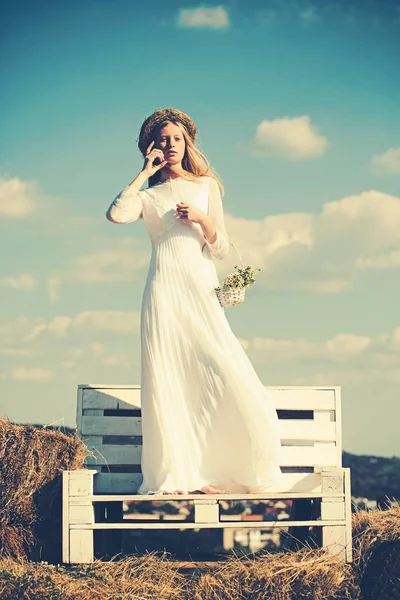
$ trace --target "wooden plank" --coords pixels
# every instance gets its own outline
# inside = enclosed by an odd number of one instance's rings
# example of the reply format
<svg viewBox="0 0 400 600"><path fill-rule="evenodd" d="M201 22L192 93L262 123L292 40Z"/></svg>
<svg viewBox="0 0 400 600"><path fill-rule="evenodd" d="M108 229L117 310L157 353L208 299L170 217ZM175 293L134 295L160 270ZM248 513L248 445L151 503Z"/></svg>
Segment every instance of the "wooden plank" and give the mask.
<svg viewBox="0 0 400 600"><path fill-rule="evenodd" d="M327 465L336 465L337 459L337 454L336 445L333 443L328 443L324 444L320 444L318 447L310 446L282 446L281 451L281 466L300 466L304 467L308 466Z"/></svg>
<svg viewBox="0 0 400 600"><path fill-rule="evenodd" d="M311 446L296 446L294 445L281 447L281 467L291 466L309 467L316 465L335 465L337 461L337 452L335 444L322 444L317 447ZM91 465L140 465L141 461L142 447L139 445L101 445L96 447L88 442L88 447L96 456L96 458L88 456L86 459L86 464Z"/></svg>
<svg viewBox="0 0 400 600"><path fill-rule="evenodd" d="M264 386L269 391L276 408L282 409L325 410L333 410L340 409L340 386L330 386L326 387L318 386ZM83 408L90 408L116 409L121 407L121 402L126 404L125 408L140 408L140 385L85 384L79 384L78 391L82 389L83 399Z"/></svg>
<svg viewBox="0 0 400 600"><path fill-rule="evenodd" d="M207 499L221 501L228 501L257 500L261 501L274 499L275 500L303 498L303 499L318 498L323 498L335 500L339 499L344 500L344 494L335 494L323 495L322 492L301 493L295 492L266 492L257 494L206 494ZM161 496L151 494L147 495L129 494L121 494L117 495L109 494L105 495L97 494L87 497L93 502L117 502L121 501L125 502L136 501L140 502L145 501L159 501L161 498L167 502L171 500L193 501L199 499L204 499L205 495L201 494L185 494ZM232 519L238 517L238 515L229 515Z"/></svg>
<svg viewBox="0 0 400 600"><path fill-rule="evenodd" d="M280 436L282 440L286 439L316 441L336 441L336 428L334 422L324 420L323 422L309 419L304 420L286 419L280 419L279 425ZM121 414L121 417L103 417L103 410L86 409L83 418L81 435L90 435L87 432L87 424L90 420L86 421L84 417L97 417L97 419L92 421L90 427L91 435L95 434L99 435L137 435L132 432L132 422L126 420L131 419L140 419L140 417L126 417ZM136 421L134 425L138 427L138 435L141 435L141 421ZM121 425L122 421L119 419L124 419L123 425ZM107 418L108 426L105 425ZM325 416L329 416L328 412ZM103 432L107 429L107 433Z"/></svg>
<svg viewBox="0 0 400 600"><path fill-rule="evenodd" d="M159 522L141 523L136 522L100 523L95 523L92 525L71 525L71 532L78 528L90 530L95 529L186 529L219 528L223 529L231 527L238 528L238 521L201 524L192 522L179 522L169 523L163 522L161 526ZM299 526L317 526L330 527L340 529L344 525L339 521L332 521L310 520L301 521L279 520L273 521L240 521L240 529L245 529L249 528L253 529L269 529L275 527L283 528Z"/></svg>
<svg viewBox="0 0 400 600"><path fill-rule="evenodd" d="M103 389L83 388L83 409L141 409L141 390L140 386L133 386L126 388L120 388L116 386L108 389Z"/></svg>
<svg viewBox="0 0 400 600"><path fill-rule="evenodd" d="M115 384L93 383L87 383L85 384L78 384L78 388L87 388L99 390L106 389L117 389L115 390L124 389L129 389L136 388L140 387L140 384Z"/></svg>
<svg viewBox="0 0 400 600"><path fill-rule="evenodd" d="M136 389L140 388L140 384L115 384L93 383L86 383L84 384L78 384L77 388L85 388L99 390L108 390L113 389L113 390ZM340 388L340 386L330 385L278 385L274 386L266 385L267 389L282 390L336 390Z"/></svg>
<svg viewBox="0 0 400 600"><path fill-rule="evenodd" d="M194 519L195 523L207 524L212 523L219 523L219 504L216 500L212 499L202 500L194 501Z"/></svg>
<svg viewBox="0 0 400 600"><path fill-rule="evenodd" d="M77 431L78 435L81 435L81 423L83 412L83 391L78 385L77 396L76 418L77 427Z"/></svg>
<svg viewBox="0 0 400 600"><path fill-rule="evenodd" d="M338 389L336 395L336 436L338 449L338 453L339 461L338 466L342 466L342 419L341 396L341 389Z"/></svg>
<svg viewBox="0 0 400 600"><path fill-rule="evenodd" d="M70 558L69 555L69 505L69 471L63 471L62 474L62 561L65 563L69 563Z"/></svg>
<svg viewBox="0 0 400 600"><path fill-rule="evenodd" d="M80 432L82 436L99 435L121 435L134 436L141 435L141 417L109 417L83 416L81 422L81 427Z"/></svg>
<svg viewBox="0 0 400 600"><path fill-rule="evenodd" d="M77 496L82 497L87 496L93 494L93 477L96 472L94 469L80 469L78 470L68 471L69 475L69 498Z"/></svg>
<svg viewBox="0 0 400 600"><path fill-rule="evenodd" d="M314 419L316 426L321 428L325 427L329 423L333 428L333 433L335 441L336 447L336 456L333 464L341 468L342 463L341 448L341 441L338 437L338 422L333 422L330 417L330 413L325 411L314 411ZM322 440L315 440L314 447L318 449L319 448L323 450L324 445ZM340 413L336 412L336 416L340 415Z"/></svg>
<svg viewBox="0 0 400 600"><path fill-rule="evenodd" d="M99 473L95 476L94 483L94 494L121 493L136 493L142 481L142 475L138 473Z"/></svg>
<svg viewBox="0 0 400 600"><path fill-rule="evenodd" d="M138 445L97 445L88 442L87 444L88 448L92 451L96 458L88 456L86 459L86 464L91 465L140 465L141 463L142 446Z"/></svg>
<svg viewBox="0 0 400 600"><path fill-rule="evenodd" d="M344 482L345 504L346 538L346 562L352 562L352 518L351 495L351 471L349 467L344 468L345 475Z"/></svg>
<svg viewBox="0 0 400 600"><path fill-rule="evenodd" d="M297 420L281 419L279 422L279 428L281 440L287 439L317 441L336 441L336 432L335 423L328 420L321 422L314 420ZM330 415L328 411L325 416L330 417Z"/></svg>
<svg viewBox="0 0 400 600"><path fill-rule="evenodd" d="M334 468L332 469L322 469L321 475L322 489L323 493L344 492L344 470L341 468Z"/></svg>
<svg viewBox="0 0 400 600"><path fill-rule="evenodd" d="M94 507L92 503L88 504L89 503L74 504L70 503L69 508L69 517L70 525L75 524L85 524L94 522Z"/></svg>
<svg viewBox="0 0 400 600"><path fill-rule="evenodd" d="M270 393L276 409L287 410L335 410L336 406L335 399L335 392L333 388L329 389L291 388L274 388L266 386Z"/></svg>
<svg viewBox="0 0 400 600"><path fill-rule="evenodd" d="M71 525L70 536L70 563L91 563L94 559L94 549L93 530L96 524L81 526L83 525Z"/></svg>
<svg viewBox="0 0 400 600"><path fill-rule="evenodd" d="M321 505L321 516L322 520L339 520L343 522L345 518L345 508L344 501L332 501L332 499L327 499L324 495Z"/></svg>
<svg viewBox="0 0 400 600"><path fill-rule="evenodd" d="M119 493L134 494L136 493L142 481L142 475L138 473L98 473L94 478L94 494L115 494ZM284 489L291 492L308 493L316 492L317 493L321 491L321 475L318 473L283 473Z"/></svg>
<svg viewBox="0 0 400 600"><path fill-rule="evenodd" d="M336 522L340 525L337 527L332 526L332 523L328 523L321 521L322 526L323 524L322 533L322 547L327 549L329 553L337 555L343 560L347 559L346 558L345 554L346 542L346 538L345 525L340 521Z"/></svg>

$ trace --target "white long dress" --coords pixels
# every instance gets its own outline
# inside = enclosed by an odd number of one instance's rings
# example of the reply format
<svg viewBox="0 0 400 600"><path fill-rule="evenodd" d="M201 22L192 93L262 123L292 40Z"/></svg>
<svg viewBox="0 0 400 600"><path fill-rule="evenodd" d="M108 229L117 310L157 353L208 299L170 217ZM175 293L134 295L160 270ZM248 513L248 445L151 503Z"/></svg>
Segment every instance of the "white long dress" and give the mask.
<svg viewBox="0 0 400 600"><path fill-rule="evenodd" d="M143 443L141 463L143 478L138 494L144 494L181 489L188 493L209 484L223 489L228 493L242 492L251 493L282 490L282 473L279 465L281 444L278 429L278 417L268 392L259 378L242 346L232 331L214 290L220 283L213 260L225 258L230 247L225 227L221 195L216 179L206 175L197 182L182 178L171 179L135 193L128 186L119 193L107 210L106 217L114 223L130 223L143 219L152 244L152 252L141 304L141 394ZM198 207L211 217L217 231L216 241L212 244L206 240L199 224L180 220L175 206L181 201L188 202Z"/></svg>

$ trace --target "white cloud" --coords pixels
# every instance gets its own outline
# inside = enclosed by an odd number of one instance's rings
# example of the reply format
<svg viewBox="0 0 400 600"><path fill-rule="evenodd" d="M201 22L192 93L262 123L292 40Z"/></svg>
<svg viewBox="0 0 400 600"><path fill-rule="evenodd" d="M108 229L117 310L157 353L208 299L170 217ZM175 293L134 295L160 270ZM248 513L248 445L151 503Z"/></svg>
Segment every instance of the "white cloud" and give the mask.
<svg viewBox="0 0 400 600"><path fill-rule="evenodd" d="M57 336L63 336L67 333L71 326L73 322L73 318L66 316L62 315L55 317L50 321L46 327L47 330Z"/></svg>
<svg viewBox="0 0 400 600"><path fill-rule="evenodd" d="M56 337L63 337L72 333L98 332L121 333L131 335L139 330L140 320L140 311L126 311L100 310L98 311L84 311L79 313L73 317L62 315L57 316L47 322L42 318L37 319L35 323L26 328L25 335L23 339L25 343L33 342L45 334L49 334Z"/></svg>
<svg viewBox="0 0 400 600"><path fill-rule="evenodd" d="M338 19L342 22L350 26L359 24L368 21L376 27L384 24L383 13L380 9L379 2L369 2L367 6L362 3L352 2L338 2L334 0L296 0L269 0L263 4L269 7L254 11L254 21L258 24L259 22L266 23L270 23L270 15L276 19L298 19L305 25L322 21L330 22L333 19ZM390 18L395 22L400 20L393 14Z"/></svg>
<svg viewBox="0 0 400 600"><path fill-rule="evenodd" d="M22 218L30 214L36 210L38 197L39 196L37 183L33 181L23 181L17 177L7 178L2 177L0 180L0 217Z"/></svg>
<svg viewBox="0 0 400 600"><path fill-rule="evenodd" d="M100 343L96 342L97 343L92 343L90 347L92 352L94 356L100 356L105 353L106 350L104 345Z"/></svg>
<svg viewBox="0 0 400 600"><path fill-rule="evenodd" d="M101 363L104 366L113 367L128 368L133 366L136 363L124 353L120 353L118 354L113 354L107 355L102 358Z"/></svg>
<svg viewBox="0 0 400 600"><path fill-rule="evenodd" d="M13 357L18 356L32 356L33 354L32 350L31 349L23 348L0 348L0 355L5 356Z"/></svg>
<svg viewBox="0 0 400 600"><path fill-rule="evenodd" d="M178 24L184 27L196 28L205 27L213 29L223 29L229 27L229 18L225 9L221 5L214 8L199 7L194 9L181 9L179 15Z"/></svg>
<svg viewBox="0 0 400 600"><path fill-rule="evenodd" d="M373 173L378 174L391 174L400 173L400 148L391 148L385 152L380 155L374 155L371 160L371 166Z"/></svg>
<svg viewBox="0 0 400 600"><path fill-rule="evenodd" d="M64 369L70 369L76 366L76 362L72 360L63 360L65 361L61 361L60 366Z"/></svg>
<svg viewBox="0 0 400 600"><path fill-rule="evenodd" d="M139 331L140 323L140 311L126 311L101 310L97 311L83 311L72 317L65 315L58 315L49 320L39 317L35 319L28 319L24 315L7 322L0 323L0 343L3 349L2 353L9 355L27 355L30 350L25 347L45 335L62 340L68 336L75 335L83 336L89 333L113 333L131 335ZM75 350L69 349L70 359L76 360L82 357L82 349L76 348ZM101 345L95 343L91 351L97 354L101 353ZM14 349L10 350L11 345Z"/></svg>
<svg viewBox="0 0 400 600"><path fill-rule="evenodd" d="M73 320L72 327L77 330L86 329L94 331L98 331L118 333L122 333L130 335L135 331L139 331L139 325L140 311L116 311L111 310L107 311L87 311L79 313Z"/></svg>
<svg viewBox="0 0 400 600"><path fill-rule="evenodd" d="M48 277L46 280L46 289L48 296L50 304L55 304L59 299L61 283L60 279L56 277Z"/></svg>
<svg viewBox="0 0 400 600"><path fill-rule="evenodd" d="M11 377L16 381L46 382L52 380L54 376L53 372L49 370L40 368L27 368L23 366L15 366L11 371Z"/></svg>
<svg viewBox="0 0 400 600"><path fill-rule="evenodd" d="M25 316L20 316L13 319L2 322L0 322L0 338L3 345L13 344L15 340L20 340L27 334L28 330L31 326L31 321Z"/></svg>
<svg viewBox="0 0 400 600"><path fill-rule="evenodd" d="M393 382L400 382L400 327L388 333L373 336L339 333L326 340L318 341L310 341L304 338L292 339L274 339L257 337L239 340L253 363L266 367L275 374L282 373L291 375L287 385L353 385L364 384L368 381L378 381L387 379Z"/></svg>
<svg viewBox="0 0 400 600"><path fill-rule="evenodd" d="M345 197L337 201L325 203L320 214L298 213L272 215L260 220L236 218L226 214L226 225L230 238L238 248L244 262L262 270L257 275L255 284L269 290L290 291L303 291L317 293L337 293L351 289L359 272L368 268L386 268L398 266L400 247L400 198L373 189L359 194ZM216 264L219 273L226 275L226 261L232 262L233 253L228 258Z"/></svg>
<svg viewBox="0 0 400 600"><path fill-rule="evenodd" d="M23 274L0 277L0 286L4 287L15 288L13 289L31 290L35 288L37 284L37 282L34 276L28 273L23 273Z"/></svg>
<svg viewBox="0 0 400 600"><path fill-rule="evenodd" d="M246 341L246 350L255 350L263 353L263 357L267 362L293 361L300 359L325 359L331 362L344 362L361 354L373 342L372 338L365 336L359 336L351 334L337 334L334 337L323 342L311 342L304 339L278 339L262 338L256 337Z"/></svg>
<svg viewBox="0 0 400 600"><path fill-rule="evenodd" d="M255 138L250 143L244 142L238 143L239 147L250 152L253 156L268 157L277 157L290 160L302 160L322 156L326 151L329 146L329 142L318 130L316 126L311 123L309 116L305 115L299 117L289 118L287 117L270 120L263 120L257 125Z"/></svg>
<svg viewBox="0 0 400 600"><path fill-rule="evenodd" d="M367 336L362 336L350 334L338 334L333 338L326 341L325 345L327 356L335 357L335 360L345 361L362 353L365 349L369 347L373 339Z"/></svg>
<svg viewBox="0 0 400 600"><path fill-rule="evenodd" d="M43 318L38 318L35 323L26 334L22 341L25 343L30 343L37 339L39 337L46 331L47 327L47 326Z"/></svg>
<svg viewBox="0 0 400 600"><path fill-rule="evenodd" d="M395 251L391 251L386 254L381 255L374 258L364 258L360 257L356 262L356 266L360 269L377 269L396 268L400 267L400 249Z"/></svg>
<svg viewBox="0 0 400 600"><path fill-rule="evenodd" d="M108 239L103 243L109 247L104 249L76 257L73 264L70 268L57 270L49 277L48 286L49 297L56 298L62 281L76 281L84 283L131 282L135 273L139 272L149 264L150 254L149 250L144 250L142 245L137 240L130 238Z"/></svg>
<svg viewBox="0 0 400 600"><path fill-rule="evenodd" d="M305 23L313 23L319 21L320 15L318 14L317 7L315 6L310 5L303 9L299 9L299 16L301 20Z"/></svg>

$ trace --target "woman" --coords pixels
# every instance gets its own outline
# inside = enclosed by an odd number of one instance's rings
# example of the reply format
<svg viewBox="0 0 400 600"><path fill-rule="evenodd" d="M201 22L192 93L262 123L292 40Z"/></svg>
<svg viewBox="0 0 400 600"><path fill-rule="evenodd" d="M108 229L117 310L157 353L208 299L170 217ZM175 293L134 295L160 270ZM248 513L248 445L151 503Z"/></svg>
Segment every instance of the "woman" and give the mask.
<svg viewBox="0 0 400 600"><path fill-rule="evenodd" d="M253 493L278 489L282 481L279 463L280 442L277 414L265 387L259 379L244 350L232 331L214 290L219 282L213 258L222 259L228 254L229 242L224 222L222 202L217 178L213 175L206 158L194 144L197 128L189 116L175 109L156 110L142 125L138 145L145 159L143 169L132 182L119 193L106 212L106 217L113 223L130 223L143 218L152 244L152 253L141 305L141 388L143 444L142 455L143 480L138 494L179 494L201 492L207 494L243 492ZM148 178L149 188L138 191Z"/></svg>

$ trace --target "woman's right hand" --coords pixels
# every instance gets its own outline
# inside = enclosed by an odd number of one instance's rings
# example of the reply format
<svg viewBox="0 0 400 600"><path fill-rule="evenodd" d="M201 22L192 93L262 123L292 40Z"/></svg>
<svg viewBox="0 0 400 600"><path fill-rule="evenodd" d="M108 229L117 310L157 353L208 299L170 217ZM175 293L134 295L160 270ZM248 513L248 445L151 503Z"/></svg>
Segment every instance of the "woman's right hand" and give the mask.
<svg viewBox="0 0 400 600"><path fill-rule="evenodd" d="M146 152L145 161L144 165L142 170L147 173L149 177L155 174L158 170L162 168L166 165L168 161L164 159L164 154L162 150L155 148L151 149L155 142L153 140L148 147ZM159 163L155 165L154 163L155 159L159 161Z"/></svg>

